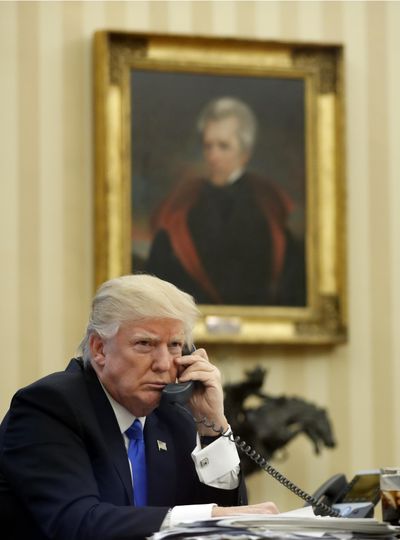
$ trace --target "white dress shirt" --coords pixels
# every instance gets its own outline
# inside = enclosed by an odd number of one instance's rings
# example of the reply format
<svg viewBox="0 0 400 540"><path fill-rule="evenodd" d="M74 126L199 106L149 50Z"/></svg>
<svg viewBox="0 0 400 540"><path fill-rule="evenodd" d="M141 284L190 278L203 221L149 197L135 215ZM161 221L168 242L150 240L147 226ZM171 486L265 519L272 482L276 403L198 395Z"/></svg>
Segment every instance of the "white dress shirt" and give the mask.
<svg viewBox="0 0 400 540"><path fill-rule="evenodd" d="M196 445L191 455L200 481L207 485L221 489L235 489L239 483L239 456L235 444L226 437L220 437L204 448L201 448L200 438L198 434ZM191 521L199 519L206 519L211 517L212 509L216 504L207 504L176 506L171 509L163 523L162 528L171 527L183 521ZM116 401L112 397L102 385L104 391L112 407L117 420L126 449L128 449L129 439L124 433L132 424L136 418L124 407ZM140 417L143 429L147 417ZM131 470L131 465L127 455L127 460ZM225 434L231 433L229 427Z"/></svg>

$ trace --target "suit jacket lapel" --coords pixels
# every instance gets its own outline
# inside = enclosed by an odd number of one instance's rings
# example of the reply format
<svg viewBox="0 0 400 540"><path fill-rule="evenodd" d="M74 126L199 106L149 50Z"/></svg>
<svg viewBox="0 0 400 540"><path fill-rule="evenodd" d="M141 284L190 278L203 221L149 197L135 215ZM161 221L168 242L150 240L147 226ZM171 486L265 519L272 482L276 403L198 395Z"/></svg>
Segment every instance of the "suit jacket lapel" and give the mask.
<svg viewBox="0 0 400 540"><path fill-rule="evenodd" d="M177 476L175 442L172 435L165 422L161 421L156 410L146 418L144 433L146 451L148 486L148 504L156 506L172 506L177 498ZM74 360L68 365L67 370L82 370L85 378L100 431L98 443L104 445L107 455L112 462L123 485L130 504L133 504L133 494L131 476L125 445L115 415L104 391L91 365L83 367L81 361Z"/></svg>
<svg viewBox="0 0 400 540"><path fill-rule="evenodd" d="M147 417L144 432L146 451L148 486L148 505L169 506L173 505L176 498L177 481L176 483L177 473L175 455L175 444L170 431L166 427L165 423L160 422L156 411Z"/></svg>
<svg viewBox="0 0 400 540"><path fill-rule="evenodd" d="M121 432L113 410L105 393L93 369L89 366L84 368L85 377L94 405L95 412L102 434L104 443L107 448L107 452L124 486L130 504L133 504L133 496L131 476L126 450Z"/></svg>

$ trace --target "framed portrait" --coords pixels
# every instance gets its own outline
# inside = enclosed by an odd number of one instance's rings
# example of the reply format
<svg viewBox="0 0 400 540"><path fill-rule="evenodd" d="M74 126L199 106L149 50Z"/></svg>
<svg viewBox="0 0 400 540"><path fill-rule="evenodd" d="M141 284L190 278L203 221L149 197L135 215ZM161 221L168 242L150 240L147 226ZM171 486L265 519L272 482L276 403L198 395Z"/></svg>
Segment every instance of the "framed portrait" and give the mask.
<svg viewBox="0 0 400 540"><path fill-rule="evenodd" d="M346 340L346 268L343 49L340 45L291 43L103 31L94 34L95 152L95 285L118 275L146 272L168 280L194 297L202 314L195 330L195 340L201 343L217 342L289 344L335 344Z"/></svg>

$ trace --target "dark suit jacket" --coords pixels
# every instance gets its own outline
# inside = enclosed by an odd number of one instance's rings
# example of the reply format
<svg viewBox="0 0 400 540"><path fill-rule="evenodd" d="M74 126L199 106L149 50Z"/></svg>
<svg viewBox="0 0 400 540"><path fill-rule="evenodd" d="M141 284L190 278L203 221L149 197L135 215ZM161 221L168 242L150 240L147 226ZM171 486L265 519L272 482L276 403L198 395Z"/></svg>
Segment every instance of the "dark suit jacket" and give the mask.
<svg viewBox="0 0 400 540"><path fill-rule="evenodd" d="M157 209L154 218L154 238L145 268L147 272L173 283L193 296L198 304L306 306L305 253L304 242L293 235L287 226L292 204L287 194L266 178L247 172L235 182L222 186L216 186L204 179L185 182L177 187ZM133 261L134 268L138 268L137 261Z"/></svg>
<svg viewBox="0 0 400 540"><path fill-rule="evenodd" d="M243 481L238 489L229 491L211 488L199 482L190 454L195 445L196 428L190 416L171 405L156 410L147 417L144 431L148 469L148 506L141 508L132 507L133 497L131 479L126 450L114 413L93 369L74 359L64 372L52 374L19 391L14 397L9 411L0 428L0 505L7 509L7 515L20 530L10 537L20 540L53 539L117 540L143 538L158 530L169 508L177 505L213 502L227 506L247 503ZM166 444L167 450L158 449L158 440Z"/></svg>

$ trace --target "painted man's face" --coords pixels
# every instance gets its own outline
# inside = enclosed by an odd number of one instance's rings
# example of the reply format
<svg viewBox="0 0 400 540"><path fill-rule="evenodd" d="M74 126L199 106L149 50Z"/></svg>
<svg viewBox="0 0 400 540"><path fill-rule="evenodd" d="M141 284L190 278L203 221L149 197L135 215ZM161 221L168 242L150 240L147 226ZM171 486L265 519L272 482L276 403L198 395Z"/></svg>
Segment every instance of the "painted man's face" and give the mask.
<svg viewBox="0 0 400 540"><path fill-rule="evenodd" d="M210 121L205 125L203 133L203 152L208 171L208 177L213 184L221 186L227 183L231 175L244 167L249 158L248 153L243 150L240 143L238 135L239 125L237 118L233 117L228 117L220 120Z"/></svg>

